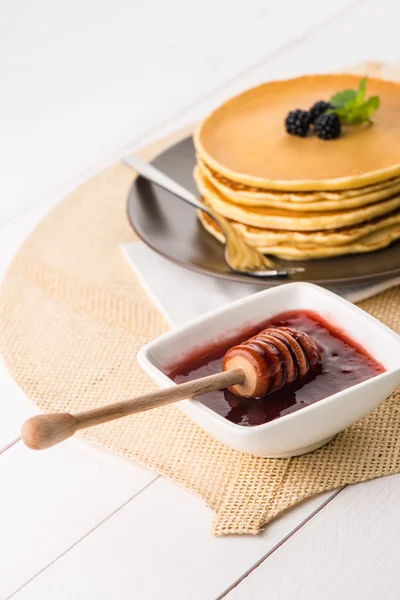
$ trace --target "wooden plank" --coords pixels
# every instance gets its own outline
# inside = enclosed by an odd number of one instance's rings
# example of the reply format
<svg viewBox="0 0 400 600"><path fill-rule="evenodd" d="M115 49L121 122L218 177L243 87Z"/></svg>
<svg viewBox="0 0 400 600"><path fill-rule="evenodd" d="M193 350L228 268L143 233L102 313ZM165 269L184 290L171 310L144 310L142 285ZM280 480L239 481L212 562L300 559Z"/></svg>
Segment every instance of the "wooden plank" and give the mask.
<svg viewBox="0 0 400 600"><path fill-rule="evenodd" d="M360 0L343 7L340 13L321 26L316 26L306 33L299 33L299 38L294 43L290 43L278 53L251 70L237 82L231 82L213 96L216 105L227 97L247 88L265 81L293 77L303 73L322 73L340 71L352 65L359 65L367 61L379 61L395 64L400 64L400 48L397 42L397 20L387 18L393 11L395 5L394 0L382 0L378 3L373 0ZM388 75L390 78L390 69L386 69Z"/></svg>
<svg viewBox="0 0 400 600"><path fill-rule="evenodd" d="M44 568L56 557L134 496L155 479L156 475L148 470L101 449L92 447L82 441L72 440L50 450L39 452L29 450L20 442L0 456L0 479L2 483L0 498L0 598L5 598L28 579Z"/></svg>
<svg viewBox="0 0 400 600"><path fill-rule="evenodd" d="M398 516L398 508L400 501L400 481L398 476L394 476L346 488L310 521L229 593L225 596L227 600L257 600L261 598L272 600L284 600L294 597L298 600L350 598L398 600L400 585L398 558L400 554L400 526Z"/></svg>
<svg viewBox="0 0 400 600"><path fill-rule="evenodd" d="M287 513L285 517L274 521L261 536L235 536L223 538L212 538L209 534L210 512L199 500L176 485L163 479L159 479L122 508L54 562L15 595L18 600L36 598L56 598L62 600L95 598L99 600L138 598L142 600L152 600L160 598L173 598L177 600L204 600L216 598L258 560L278 543L314 511L327 496L316 498Z"/></svg>
<svg viewBox="0 0 400 600"><path fill-rule="evenodd" d="M0 77L2 84L0 111L4 115L0 145L0 160L3 167L0 182L0 221L12 217L29 205L51 194L95 164L163 124L170 123L186 109L244 73L321 21L355 0L337 0L333 4L303 0L301 5L288 0L275 1L250 0L245 9L226 0L216 3L204 2L199 10L183 0L132 2L124 0L73 0L65 9L58 3L38 2L24 14L12 0L2 2L2 34L0 40ZM290 6L292 19L285 18ZM229 14L229 26L221 27L226 21Z"/></svg>

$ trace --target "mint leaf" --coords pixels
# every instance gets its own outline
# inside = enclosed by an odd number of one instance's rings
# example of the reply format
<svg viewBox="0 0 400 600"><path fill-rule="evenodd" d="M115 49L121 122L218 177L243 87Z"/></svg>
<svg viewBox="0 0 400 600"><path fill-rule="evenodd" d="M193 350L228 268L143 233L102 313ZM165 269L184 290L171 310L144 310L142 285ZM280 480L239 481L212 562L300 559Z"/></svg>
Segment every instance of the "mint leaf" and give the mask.
<svg viewBox="0 0 400 600"><path fill-rule="evenodd" d="M372 123L370 118L372 114L376 111L380 104L380 100L378 96L371 97L365 102L359 106L353 108L349 113L348 119L350 123L358 124L367 121Z"/></svg>
<svg viewBox="0 0 400 600"><path fill-rule="evenodd" d="M365 105L360 105L362 106L357 106L353 107L349 110L347 112L345 116L345 122L349 124L360 124L365 121L369 120L368 114L365 109Z"/></svg>
<svg viewBox="0 0 400 600"><path fill-rule="evenodd" d="M335 108L344 108L346 104L354 101L357 95L356 90L348 89L333 95L329 101Z"/></svg>
<svg viewBox="0 0 400 600"><path fill-rule="evenodd" d="M376 111L380 104L380 100L378 96L373 96L365 100L367 78L365 77L360 80L358 90L345 90L333 96L330 101L334 108L327 111L327 113L336 113L343 124L359 124L367 121L371 123L371 115Z"/></svg>
<svg viewBox="0 0 400 600"><path fill-rule="evenodd" d="M355 103L358 105L362 105L365 101L365 95L367 78L365 77L360 80L358 91L356 92Z"/></svg>
<svg viewBox="0 0 400 600"><path fill-rule="evenodd" d="M372 96L366 101L365 106L365 108L368 115L368 118L379 108L380 104L380 100L379 96Z"/></svg>
<svg viewBox="0 0 400 600"><path fill-rule="evenodd" d="M339 118L342 123L346 123L347 115L348 111L346 109L342 108L331 108L333 109L328 109L325 114L336 114Z"/></svg>

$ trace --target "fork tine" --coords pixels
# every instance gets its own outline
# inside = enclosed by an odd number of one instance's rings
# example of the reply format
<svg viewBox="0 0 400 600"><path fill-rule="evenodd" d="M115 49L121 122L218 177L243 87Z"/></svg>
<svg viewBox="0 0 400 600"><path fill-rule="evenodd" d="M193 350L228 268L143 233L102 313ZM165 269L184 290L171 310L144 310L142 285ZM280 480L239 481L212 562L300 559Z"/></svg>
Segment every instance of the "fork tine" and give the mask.
<svg viewBox="0 0 400 600"><path fill-rule="evenodd" d="M245 240L239 232L235 230L226 218L216 213L207 206L206 210L217 223L223 232L225 237L225 259L229 267L233 270L240 273L258 277L285 276L305 271L303 267L291 267L289 268L281 267L274 261L262 254Z"/></svg>

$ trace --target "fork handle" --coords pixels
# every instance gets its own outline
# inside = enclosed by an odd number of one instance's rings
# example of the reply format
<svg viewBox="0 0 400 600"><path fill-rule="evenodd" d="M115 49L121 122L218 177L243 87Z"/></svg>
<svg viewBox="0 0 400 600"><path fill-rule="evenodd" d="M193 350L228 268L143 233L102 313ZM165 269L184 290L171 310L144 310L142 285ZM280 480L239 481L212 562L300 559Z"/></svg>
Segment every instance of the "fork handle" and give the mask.
<svg viewBox="0 0 400 600"><path fill-rule="evenodd" d="M136 156L132 157L128 156L122 158L122 163L133 169L140 175L146 179L177 196L192 206L205 212L208 213L207 209L204 206L197 198L194 194L179 184L157 168Z"/></svg>

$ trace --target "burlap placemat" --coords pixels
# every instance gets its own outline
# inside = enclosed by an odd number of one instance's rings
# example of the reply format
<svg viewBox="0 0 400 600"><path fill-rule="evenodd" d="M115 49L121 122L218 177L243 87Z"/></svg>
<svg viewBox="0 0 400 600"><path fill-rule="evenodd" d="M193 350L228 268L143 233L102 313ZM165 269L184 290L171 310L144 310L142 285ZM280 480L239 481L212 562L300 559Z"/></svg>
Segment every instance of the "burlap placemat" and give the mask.
<svg viewBox="0 0 400 600"><path fill-rule="evenodd" d="M64 199L40 224L20 249L3 282L0 295L0 348L10 372L29 398L45 411L68 411L73 413L150 391L155 387L137 365L136 354L141 346L167 329L166 323L150 301L122 256L118 244L135 240L135 236L127 221L125 208L128 189L132 181L132 171L118 163L105 170ZM202 498L215 514L212 526L213 534L257 534L265 524L287 508L312 495L342 485L400 472L400 406L398 392L360 422L338 435L330 444L311 454L291 459L263 459L239 453L216 441L203 432L174 406L169 406L93 428L81 433L84 438L139 463L181 484ZM400 289L396 288L363 302L361 306L400 334ZM183 131L146 150L143 154L147 159L189 132ZM382 72L380 65L370 65L369 71ZM389 77L400 77L399 72L390 70Z"/></svg>

